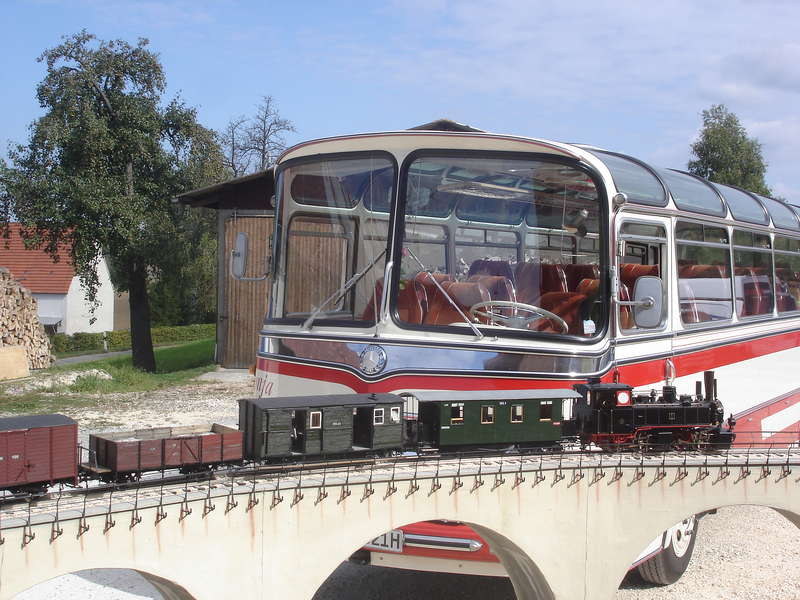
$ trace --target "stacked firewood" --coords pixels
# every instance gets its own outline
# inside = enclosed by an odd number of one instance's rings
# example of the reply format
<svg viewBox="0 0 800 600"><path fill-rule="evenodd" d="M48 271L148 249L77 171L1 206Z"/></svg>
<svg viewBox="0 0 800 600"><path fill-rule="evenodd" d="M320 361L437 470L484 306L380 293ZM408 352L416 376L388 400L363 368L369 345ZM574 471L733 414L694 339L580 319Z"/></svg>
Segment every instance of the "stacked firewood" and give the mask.
<svg viewBox="0 0 800 600"><path fill-rule="evenodd" d="M0 347L7 346L23 346L27 352L29 368L34 369L50 367L54 359L51 354L51 347L49 339L43 327L39 321L37 313L37 302L30 291L18 283L7 269L0 267Z"/></svg>

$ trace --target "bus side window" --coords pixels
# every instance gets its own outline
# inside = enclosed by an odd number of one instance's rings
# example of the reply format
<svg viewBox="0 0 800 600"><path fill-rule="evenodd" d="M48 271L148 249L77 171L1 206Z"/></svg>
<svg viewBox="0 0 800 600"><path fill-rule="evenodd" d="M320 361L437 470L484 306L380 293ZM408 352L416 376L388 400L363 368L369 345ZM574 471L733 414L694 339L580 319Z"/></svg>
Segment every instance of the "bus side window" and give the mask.
<svg viewBox="0 0 800 600"><path fill-rule="evenodd" d="M641 277L647 276L663 278L665 272L663 262L664 253L663 249L666 242L666 231L663 225L655 223L644 223L629 221L622 223L620 231L624 246L620 259L618 277L619 281L618 296L621 301L632 301L637 280ZM621 329L630 332L636 332L640 330L635 324L632 307L619 305L619 324ZM666 292L663 298L663 304L666 308ZM664 309L663 316L668 313ZM668 289L665 284L664 290Z"/></svg>

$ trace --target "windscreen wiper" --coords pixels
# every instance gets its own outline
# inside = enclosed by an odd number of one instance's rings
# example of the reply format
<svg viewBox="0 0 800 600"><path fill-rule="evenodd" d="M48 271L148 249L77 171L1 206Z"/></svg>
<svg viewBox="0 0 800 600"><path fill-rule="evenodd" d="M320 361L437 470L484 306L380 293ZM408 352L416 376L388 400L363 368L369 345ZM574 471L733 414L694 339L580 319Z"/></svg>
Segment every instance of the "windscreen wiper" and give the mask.
<svg viewBox="0 0 800 600"><path fill-rule="evenodd" d="M344 285L327 298L319 307L315 308L311 314L302 325L301 330L309 330L315 319L331 302L338 303L349 290L364 277L369 270L386 254L386 249L383 249L364 269L354 275L344 283Z"/></svg>
<svg viewBox="0 0 800 600"><path fill-rule="evenodd" d="M479 339L483 338L484 336L471 320L467 316L457 304L450 294L448 294L434 276L432 271L421 262L411 249L406 247L405 250L417 263L423 272L427 274L431 280L440 292L448 301L472 330L475 336Z"/></svg>

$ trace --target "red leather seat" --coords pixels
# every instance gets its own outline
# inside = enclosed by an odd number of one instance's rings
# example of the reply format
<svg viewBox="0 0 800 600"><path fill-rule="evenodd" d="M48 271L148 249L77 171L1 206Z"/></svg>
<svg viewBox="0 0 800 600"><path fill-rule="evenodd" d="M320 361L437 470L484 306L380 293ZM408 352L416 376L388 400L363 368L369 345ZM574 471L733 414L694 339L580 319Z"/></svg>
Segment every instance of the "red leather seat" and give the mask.
<svg viewBox="0 0 800 600"><path fill-rule="evenodd" d="M434 281L439 283L440 285L446 282L456 280L452 275L444 273L430 273L422 271L418 273L414 278L414 280L420 283L424 288L429 302L438 289Z"/></svg>
<svg viewBox="0 0 800 600"><path fill-rule="evenodd" d="M560 292L565 293L569 291L566 276L562 265L556 264L542 263L538 261L527 261L517 265L515 276L517 297L520 302L534 305L538 305L539 300L542 295L549 292Z"/></svg>
<svg viewBox="0 0 800 600"><path fill-rule="evenodd" d="M541 272L540 263L529 261L518 263L515 270L515 277L517 298L521 302L529 304L534 304L538 300L542 293L541 288Z"/></svg>
<svg viewBox="0 0 800 600"><path fill-rule="evenodd" d="M490 296L490 300L511 301L516 301L516 295L513 283L508 278L503 276L481 275L472 275L468 281L481 283L487 290Z"/></svg>
<svg viewBox="0 0 800 600"><path fill-rule="evenodd" d="M563 266L559 264L553 264L545 263L541 265L542 269L542 287L544 293L551 292L561 292L565 293L569 291L568 285L565 272Z"/></svg>
<svg viewBox="0 0 800 600"><path fill-rule="evenodd" d="M583 334L581 308L587 296L574 292L547 292L540 297L538 306L559 316L566 322L569 334ZM532 323L530 328L540 331L551 331L557 333L563 333L562 328L549 319L544 318Z"/></svg>
<svg viewBox="0 0 800 600"><path fill-rule="evenodd" d="M696 265L691 265L688 271L689 275L689 278L699 278L714 279L718 278L723 279L728 277L728 267L725 265L702 265L698 264Z"/></svg>
<svg viewBox="0 0 800 600"><path fill-rule="evenodd" d="M414 280L403 280L399 282L400 288L397 299L397 309L399 319L404 322L418 325L423 323L424 317L428 302L425 288L418 282ZM375 299L380 303L383 290L383 280L376 281L375 294L371 298L361 318L362 320L375 321Z"/></svg>
<svg viewBox="0 0 800 600"><path fill-rule="evenodd" d="M629 288L630 291L634 290L636 280L640 277L645 276L659 276L659 265L644 265L632 263L625 263L620 265L620 281Z"/></svg>
<svg viewBox="0 0 800 600"><path fill-rule="evenodd" d="M446 297L437 287L432 296L429 296L429 307L422 323L434 325L444 325L456 323L465 323L464 319L455 308L450 300L454 301L467 318L472 318L468 310L475 304L490 301L489 291L480 282L463 282L445 281L442 285L442 289L450 298Z"/></svg>
<svg viewBox="0 0 800 600"><path fill-rule="evenodd" d="M735 271L742 284L743 296L743 302L742 309L739 315L746 316L768 314L772 312L772 303L773 299L769 276L764 269L760 269L745 267L737 267Z"/></svg>
<svg viewBox="0 0 800 600"><path fill-rule="evenodd" d="M588 297L592 297L596 296L599 292L600 286L600 282L599 278L583 278L577 286L575 292L583 294Z"/></svg>
<svg viewBox="0 0 800 600"><path fill-rule="evenodd" d="M635 327L635 322L633 316L632 311L630 306L619 306L619 326L623 329L631 329ZM628 286L623 283L619 283L618 297L620 301L630 301L630 294Z"/></svg>
<svg viewBox="0 0 800 600"><path fill-rule="evenodd" d="M514 273L508 261L497 259L478 259L472 263L467 274L468 278L477 275L502 276L507 278L513 282L514 280Z"/></svg>
<svg viewBox="0 0 800 600"><path fill-rule="evenodd" d="M579 291L578 286L583 280L590 279L599 279L599 266L595 264L567 264L563 266L569 291Z"/></svg>

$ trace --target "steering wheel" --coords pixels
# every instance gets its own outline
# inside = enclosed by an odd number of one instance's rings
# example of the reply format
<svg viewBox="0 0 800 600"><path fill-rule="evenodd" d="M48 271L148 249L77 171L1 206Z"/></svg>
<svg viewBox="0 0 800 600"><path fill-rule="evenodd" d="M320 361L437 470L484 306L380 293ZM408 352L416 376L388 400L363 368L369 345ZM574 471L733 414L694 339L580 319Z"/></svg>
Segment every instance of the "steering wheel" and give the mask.
<svg viewBox="0 0 800 600"><path fill-rule="evenodd" d="M542 319L549 319L559 326L562 333L568 333L568 325L562 318L554 313L537 306L514 301L491 300L474 304L470 309L470 314L475 317L482 317L509 327L520 329L525 329L529 324ZM501 314L503 309L512 309L512 316ZM522 311L522 315L516 314Z"/></svg>

